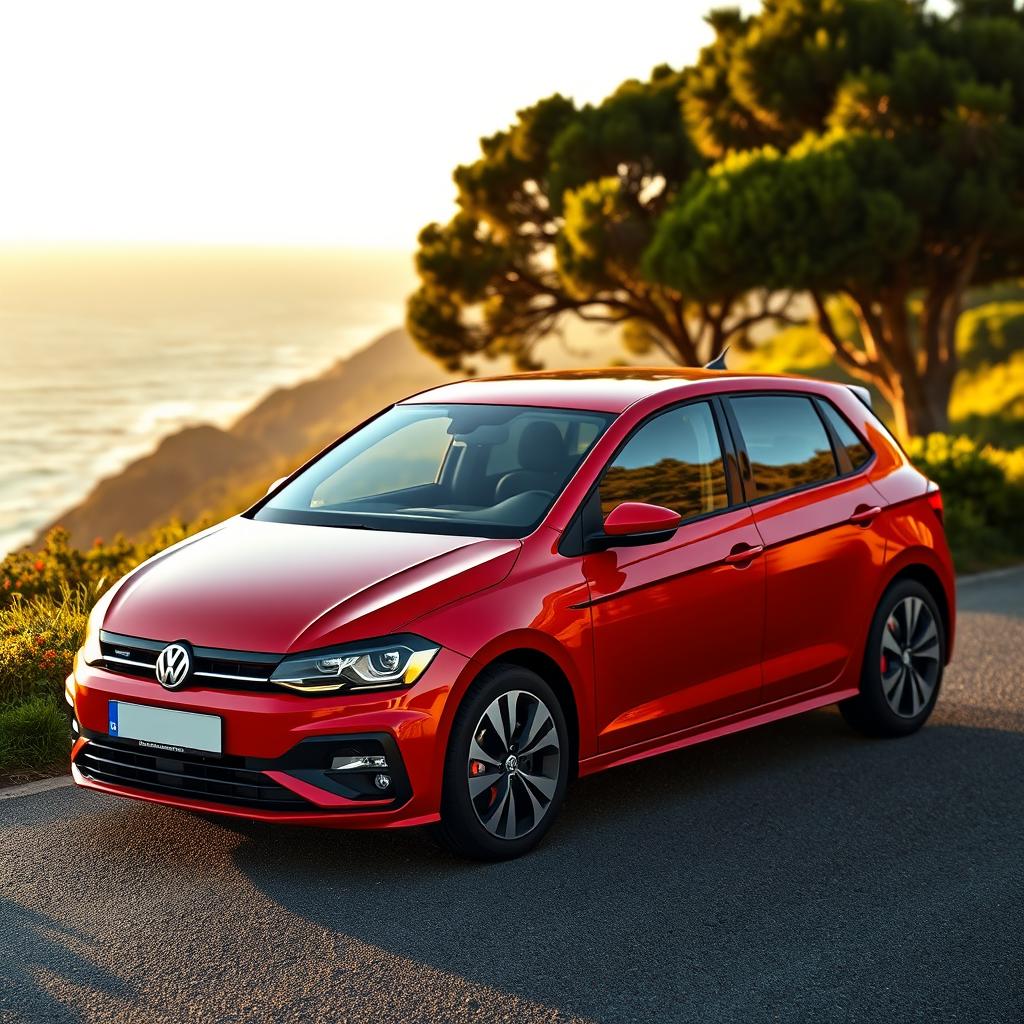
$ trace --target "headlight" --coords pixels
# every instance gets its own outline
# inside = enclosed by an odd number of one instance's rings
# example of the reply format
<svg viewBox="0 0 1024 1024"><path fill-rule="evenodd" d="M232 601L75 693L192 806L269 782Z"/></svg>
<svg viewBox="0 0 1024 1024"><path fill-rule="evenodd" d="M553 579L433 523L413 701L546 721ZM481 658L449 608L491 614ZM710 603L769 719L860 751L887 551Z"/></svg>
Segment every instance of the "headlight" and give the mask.
<svg viewBox="0 0 1024 1024"><path fill-rule="evenodd" d="M326 693L410 687L423 673L439 650L438 646L415 636L405 635L388 639L286 657L271 674L271 682L296 691L308 693Z"/></svg>
<svg viewBox="0 0 1024 1024"><path fill-rule="evenodd" d="M100 645L100 631L108 605L113 596L113 591L117 588L113 588L100 598L89 615L86 636L81 652L82 659L88 665L95 665L101 663L103 657Z"/></svg>

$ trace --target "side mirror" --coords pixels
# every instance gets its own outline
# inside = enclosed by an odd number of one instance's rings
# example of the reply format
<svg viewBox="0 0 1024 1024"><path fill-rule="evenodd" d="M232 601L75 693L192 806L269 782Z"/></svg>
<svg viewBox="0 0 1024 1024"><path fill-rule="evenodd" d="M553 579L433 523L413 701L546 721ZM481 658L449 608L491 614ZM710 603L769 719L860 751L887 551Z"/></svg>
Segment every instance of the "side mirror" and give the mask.
<svg viewBox="0 0 1024 1024"><path fill-rule="evenodd" d="M653 504L638 502L623 502L613 509L604 520L604 531L607 536L613 538L634 538L641 543L648 539L645 535L666 533L676 529L682 518L680 514L670 509ZM657 538L650 537L651 542Z"/></svg>
<svg viewBox="0 0 1024 1024"><path fill-rule="evenodd" d="M266 494L267 496L278 487L282 483L283 483L286 477L281 477L271 483L267 489Z"/></svg>

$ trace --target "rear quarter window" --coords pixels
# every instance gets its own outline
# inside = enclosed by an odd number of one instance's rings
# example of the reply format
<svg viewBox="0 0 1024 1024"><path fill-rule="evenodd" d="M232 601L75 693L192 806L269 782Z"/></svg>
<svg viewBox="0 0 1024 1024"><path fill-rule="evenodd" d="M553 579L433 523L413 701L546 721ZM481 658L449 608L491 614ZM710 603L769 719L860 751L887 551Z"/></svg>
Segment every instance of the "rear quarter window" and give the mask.
<svg viewBox="0 0 1024 1024"><path fill-rule="evenodd" d="M871 450L855 431L845 418L830 402L822 400L819 405L830 425L834 431L840 444L846 451L854 470L859 469L868 462L872 454Z"/></svg>
<svg viewBox="0 0 1024 1024"><path fill-rule="evenodd" d="M834 453L823 422L810 399L794 395L750 395L730 398L730 403L751 463L757 499L832 479L838 475Z"/></svg>

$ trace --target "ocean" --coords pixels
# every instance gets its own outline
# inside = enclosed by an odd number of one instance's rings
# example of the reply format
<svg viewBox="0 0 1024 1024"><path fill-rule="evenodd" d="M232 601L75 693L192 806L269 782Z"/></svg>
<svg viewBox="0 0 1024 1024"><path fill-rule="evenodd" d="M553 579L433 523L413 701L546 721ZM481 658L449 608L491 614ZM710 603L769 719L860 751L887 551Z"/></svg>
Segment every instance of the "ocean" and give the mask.
<svg viewBox="0 0 1024 1024"><path fill-rule="evenodd" d="M48 249L0 250L0 556L29 541L42 526L83 499L100 479L117 472L183 426L201 423L227 425L271 390L311 377L403 321L403 300L414 285L410 256L394 253L291 249L174 248Z"/></svg>

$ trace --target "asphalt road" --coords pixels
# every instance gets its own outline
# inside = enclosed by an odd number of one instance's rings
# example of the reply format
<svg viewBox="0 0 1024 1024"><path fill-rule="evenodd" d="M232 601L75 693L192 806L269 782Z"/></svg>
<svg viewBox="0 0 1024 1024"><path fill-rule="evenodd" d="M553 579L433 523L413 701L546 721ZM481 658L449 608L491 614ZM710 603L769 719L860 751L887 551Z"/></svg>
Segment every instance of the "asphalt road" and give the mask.
<svg viewBox="0 0 1024 1024"><path fill-rule="evenodd" d="M517 862L483 867L453 860L418 833L364 834L215 824L190 815L67 789L0 802L0 1021L261 1021L339 1022L546 1021L1024 1021L1024 571L962 586L959 648L932 722L910 740L868 741L850 734L834 711L818 712L577 783L558 826L538 851Z"/></svg>

